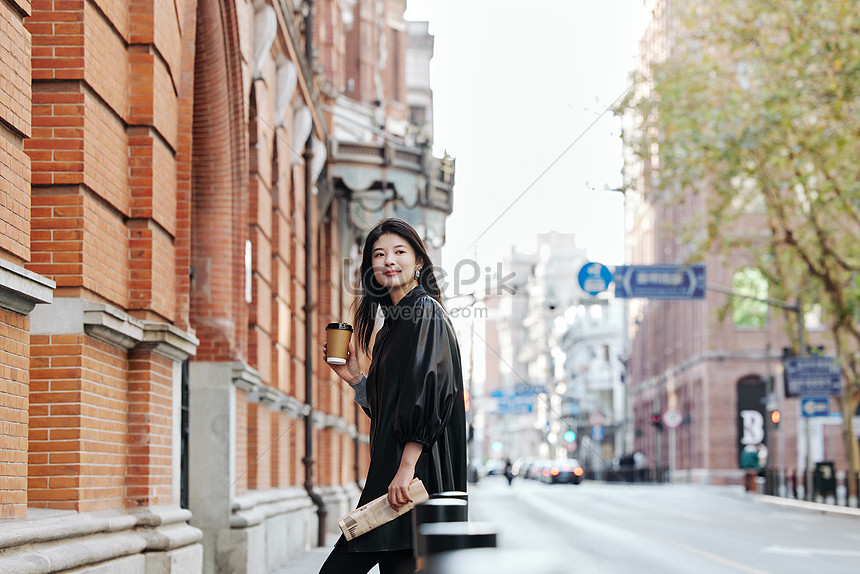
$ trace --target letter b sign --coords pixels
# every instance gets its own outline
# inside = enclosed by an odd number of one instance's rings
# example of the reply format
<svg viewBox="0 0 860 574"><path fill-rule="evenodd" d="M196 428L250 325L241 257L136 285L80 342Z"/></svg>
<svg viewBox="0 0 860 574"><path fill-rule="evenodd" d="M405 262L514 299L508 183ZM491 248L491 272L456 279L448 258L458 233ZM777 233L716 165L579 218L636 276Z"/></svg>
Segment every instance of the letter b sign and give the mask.
<svg viewBox="0 0 860 574"><path fill-rule="evenodd" d="M765 422L762 413L756 410L743 410L739 412L743 422L743 432L741 442L744 445L756 445L764 442L765 432Z"/></svg>

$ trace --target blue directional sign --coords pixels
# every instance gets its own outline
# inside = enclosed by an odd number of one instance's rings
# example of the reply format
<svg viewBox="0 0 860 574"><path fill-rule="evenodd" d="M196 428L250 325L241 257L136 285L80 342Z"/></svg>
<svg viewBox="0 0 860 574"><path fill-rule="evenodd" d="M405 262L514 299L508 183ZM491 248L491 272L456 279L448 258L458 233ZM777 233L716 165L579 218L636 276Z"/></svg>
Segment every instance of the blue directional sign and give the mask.
<svg viewBox="0 0 860 574"><path fill-rule="evenodd" d="M830 412L829 408L830 398L828 397L805 397L801 399L801 411L803 417L824 417L829 416Z"/></svg>
<svg viewBox="0 0 860 574"><path fill-rule="evenodd" d="M581 288L587 293L594 295L606 290L613 279L613 274L607 267L599 263L593 262L588 262L581 267L578 276L578 281Z"/></svg>
<svg viewBox="0 0 860 574"><path fill-rule="evenodd" d="M785 392L785 397L814 396L821 397L840 396L842 392L842 367L833 357L817 356L810 356L806 357L791 357L784 360Z"/></svg>
<svg viewBox="0 0 860 574"><path fill-rule="evenodd" d="M525 414L533 412L536 398L538 394L546 393L546 389L544 385L540 384L530 384L522 382L516 385L512 388L502 389L498 389L492 392L490 396L497 400L496 414Z"/></svg>
<svg viewBox="0 0 860 574"><path fill-rule="evenodd" d="M497 414L527 414L533 412L533 403L529 402L520 402L516 401L510 402L501 399L498 403Z"/></svg>
<svg viewBox="0 0 860 574"><path fill-rule="evenodd" d="M640 298L670 300L682 300L701 299L705 298L706 282L706 269L704 265L691 265L687 266L663 264L657 265L617 266L614 273L615 293L615 298Z"/></svg>

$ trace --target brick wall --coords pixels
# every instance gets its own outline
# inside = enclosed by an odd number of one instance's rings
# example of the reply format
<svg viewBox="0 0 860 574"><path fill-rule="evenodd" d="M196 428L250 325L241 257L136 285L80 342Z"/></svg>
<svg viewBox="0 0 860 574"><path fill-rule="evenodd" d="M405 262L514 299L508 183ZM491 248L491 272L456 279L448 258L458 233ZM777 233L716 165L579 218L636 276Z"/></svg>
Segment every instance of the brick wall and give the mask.
<svg viewBox="0 0 860 574"><path fill-rule="evenodd" d="M20 266L30 258L30 160L23 150L24 140L31 135L31 38L23 20L31 9L30 0L11 0L0 5L0 26L3 30L4 42L0 42L0 76L4 80L0 86L0 178L3 182L3 201L0 207L0 258ZM29 324L28 317L0 308L0 518L20 518L26 515L27 444L29 361Z"/></svg>
<svg viewBox="0 0 860 574"><path fill-rule="evenodd" d="M26 510L28 397L29 369L29 322L26 317L10 311L0 309L0 422L0 479L0 518L24 517Z"/></svg>
<svg viewBox="0 0 860 574"><path fill-rule="evenodd" d="M29 506L83 511L102 510L121 507L126 503L126 484L128 404L127 359L121 350L83 335L39 336L31 337L32 360L30 385Z"/></svg>

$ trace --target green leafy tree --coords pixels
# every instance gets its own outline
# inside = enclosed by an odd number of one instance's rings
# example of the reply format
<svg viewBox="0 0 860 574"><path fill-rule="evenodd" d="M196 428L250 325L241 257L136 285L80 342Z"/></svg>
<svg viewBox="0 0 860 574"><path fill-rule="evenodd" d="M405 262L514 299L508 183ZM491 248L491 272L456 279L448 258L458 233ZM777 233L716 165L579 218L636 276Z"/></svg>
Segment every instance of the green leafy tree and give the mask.
<svg viewBox="0 0 860 574"><path fill-rule="evenodd" d="M860 472L860 456L851 421L860 399L858 352L860 348L860 11L855 0L677 0L665 3L661 45L664 49L637 78L637 87L616 112L635 117L636 128L625 130L624 141L640 160L651 201L695 202L706 207L684 232L700 253L717 248L727 254L743 251L756 254L756 265L770 285L771 298L820 304L846 375L841 407L844 420L843 436L852 472ZM743 219L758 233L742 235L727 230L751 227L732 225Z"/></svg>

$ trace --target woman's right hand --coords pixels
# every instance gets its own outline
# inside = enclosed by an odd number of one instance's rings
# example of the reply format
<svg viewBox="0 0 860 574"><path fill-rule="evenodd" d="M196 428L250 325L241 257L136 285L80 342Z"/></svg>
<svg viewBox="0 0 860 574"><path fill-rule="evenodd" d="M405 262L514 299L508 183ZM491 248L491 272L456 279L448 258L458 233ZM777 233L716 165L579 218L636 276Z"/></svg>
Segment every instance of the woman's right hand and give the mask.
<svg viewBox="0 0 860 574"><path fill-rule="evenodd" d="M342 379L351 385L356 384L361 381L362 376L359 363L354 351L352 343L349 343L347 351L347 360L346 364L337 365L326 362L331 369ZM327 343L323 342L323 355L324 361L327 357Z"/></svg>

